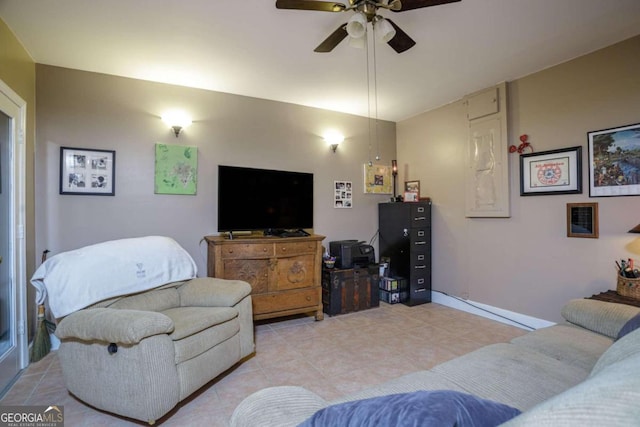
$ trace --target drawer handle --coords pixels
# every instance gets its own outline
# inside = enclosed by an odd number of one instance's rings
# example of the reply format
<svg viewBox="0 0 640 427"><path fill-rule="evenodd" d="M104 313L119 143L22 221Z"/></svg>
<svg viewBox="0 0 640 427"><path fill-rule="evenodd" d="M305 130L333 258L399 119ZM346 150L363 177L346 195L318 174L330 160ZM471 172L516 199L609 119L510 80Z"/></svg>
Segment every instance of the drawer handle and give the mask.
<svg viewBox="0 0 640 427"><path fill-rule="evenodd" d="M306 296L306 300L309 301L311 301L311 297L310 296Z"/></svg>
<svg viewBox="0 0 640 427"><path fill-rule="evenodd" d="M422 217L415 217L414 219L415 221L426 220L426 217L424 216L420 216Z"/></svg>
<svg viewBox="0 0 640 427"><path fill-rule="evenodd" d="M263 252L267 252L267 248L263 248Z"/></svg>
<svg viewBox="0 0 640 427"><path fill-rule="evenodd" d="M229 249L228 252L229 253L233 253L233 249Z"/></svg>
<svg viewBox="0 0 640 427"><path fill-rule="evenodd" d="M286 251L286 247L282 247L281 249L284 253Z"/></svg>
<svg viewBox="0 0 640 427"><path fill-rule="evenodd" d="M416 244L414 245L426 245L426 241L418 241L414 243Z"/></svg>
<svg viewBox="0 0 640 427"><path fill-rule="evenodd" d="M415 269L424 269L427 267L424 265L419 265L415 266Z"/></svg>

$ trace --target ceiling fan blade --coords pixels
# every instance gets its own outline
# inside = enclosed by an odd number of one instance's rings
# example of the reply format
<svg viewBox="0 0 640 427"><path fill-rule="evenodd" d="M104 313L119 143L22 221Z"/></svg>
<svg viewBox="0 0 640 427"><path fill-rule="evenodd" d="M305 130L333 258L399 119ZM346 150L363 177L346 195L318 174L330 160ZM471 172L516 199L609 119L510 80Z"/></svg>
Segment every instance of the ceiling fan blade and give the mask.
<svg viewBox="0 0 640 427"><path fill-rule="evenodd" d="M462 0L401 0L401 7L398 9L390 9L396 12L401 12L409 10L439 5L458 2Z"/></svg>
<svg viewBox="0 0 640 427"><path fill-rule="evenodd" d="M386 43L393 48L397 53L401 53L409 49L417 43L410 37L392 21L387 18L387 21L393 26L396 31L396 35Z"/></svg>
<svg viewBox="0 0 640 427"><path fill-rule="evenodd" d="M332 51L348 34L346 30L346 24L347 23L343 24L330 35L318 46L313 50L316 52L323 53L327 53Z"/></svg>
<svg viewBox="0 0 640 427"><path fill-rule="evenodd" d="M276 8L281 9L289 9L310 10L317 11L336 12L340 12L346 9L345 5L340 3L324 1L302 0L276 0Z"/></svg>

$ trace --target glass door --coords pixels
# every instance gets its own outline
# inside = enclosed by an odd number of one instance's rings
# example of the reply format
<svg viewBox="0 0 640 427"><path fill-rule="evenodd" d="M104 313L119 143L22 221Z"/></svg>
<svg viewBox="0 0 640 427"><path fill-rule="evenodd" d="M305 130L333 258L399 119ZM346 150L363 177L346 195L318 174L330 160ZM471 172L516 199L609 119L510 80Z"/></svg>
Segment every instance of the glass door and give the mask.
<svg viewBox="0 0 640 427"><path fill-rule="evenodd" d="M23 130L22 122L23 110L9 96L18 96L0 82L0 396L27 364L27 358L24 313L25 297L26 289L24 267L24 164L24 145L22 140Z"/></svg>

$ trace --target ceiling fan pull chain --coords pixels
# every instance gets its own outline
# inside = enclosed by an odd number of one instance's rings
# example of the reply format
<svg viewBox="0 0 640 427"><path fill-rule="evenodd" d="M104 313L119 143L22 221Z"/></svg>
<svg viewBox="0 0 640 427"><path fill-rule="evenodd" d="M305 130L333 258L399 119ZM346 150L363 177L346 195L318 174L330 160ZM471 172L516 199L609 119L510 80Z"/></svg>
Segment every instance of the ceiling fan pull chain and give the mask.
<svg viewBox="0 0 640 427"><path fill-rule="evenodd" d="M377 149L376 150L377 154L376 155L376 161L380 161L380 148L379 144L378 123L378 108L377 85L377 72L376 49L376 44L374 38L373 49L373 67L374 89L374 105L375 109L374 114L375 119L374 126L375 136Z"/></svg>
<svg viewBox="0 0 640 427"><path fill-rule="evenodd" d="M368 131L369 135L368 140L369 140L368 149L369 153L368 154L369 159L368 163L370 167L373 164L371 158L371 151L372 131L371 112L370 87L371 89L370 81L369 48L368 35L365 31L365 39L366 61L367 90L368 123Z"/></svg>

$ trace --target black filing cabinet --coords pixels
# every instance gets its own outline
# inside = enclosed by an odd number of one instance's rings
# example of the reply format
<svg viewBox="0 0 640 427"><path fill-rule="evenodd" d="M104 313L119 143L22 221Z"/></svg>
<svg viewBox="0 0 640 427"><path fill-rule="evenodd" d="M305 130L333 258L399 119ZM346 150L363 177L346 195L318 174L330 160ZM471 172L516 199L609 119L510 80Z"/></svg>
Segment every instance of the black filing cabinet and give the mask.
<svg viewBox="0 0 640 427"><path fill-rule="evenodd" d="M431 302L431 201L426 202L413 202L383 203L379 204L379 255L381 263L387 260L389 264L389 276L405 278L408 282L408 300L404 303L410 306Z"/></svg>

